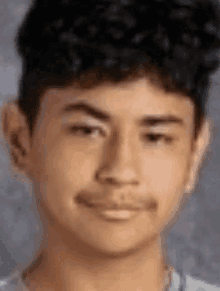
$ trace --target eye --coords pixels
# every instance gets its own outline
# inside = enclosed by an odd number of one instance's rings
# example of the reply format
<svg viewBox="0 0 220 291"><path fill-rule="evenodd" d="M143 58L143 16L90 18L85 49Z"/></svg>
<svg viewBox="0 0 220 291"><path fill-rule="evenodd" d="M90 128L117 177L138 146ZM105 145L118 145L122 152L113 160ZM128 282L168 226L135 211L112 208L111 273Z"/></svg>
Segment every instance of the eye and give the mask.
<svg viewBox="0 0 220 291"><path fill-rule="evenodd" d="M162 134L154 134L150 133L152 134L146 134L145 137L146 140L152 143L156 143L162 140L164 140L167 144L168 142L168 144L173 142L174 138L170 136Z"/></svg>
<svg viewBox="0 0 220 291"><path fill-rule="evenodd" d="M79 136L91 136L91 137L95 135L96 137L97 133L99 134L102 134L103 136L103 132L101 128L100 127L84 126L72 126L70 130L72 134Z"/></svg>

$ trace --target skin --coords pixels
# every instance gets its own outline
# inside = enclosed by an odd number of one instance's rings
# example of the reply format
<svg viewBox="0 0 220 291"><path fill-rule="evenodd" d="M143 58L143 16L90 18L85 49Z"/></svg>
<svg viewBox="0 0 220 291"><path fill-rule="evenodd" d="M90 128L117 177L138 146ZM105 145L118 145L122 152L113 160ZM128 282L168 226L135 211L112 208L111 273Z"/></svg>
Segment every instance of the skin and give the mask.
<svg viewBox="0 0 220 291"><path fill-rule="evenodd" d="M15 102L8 104L4 109L2 116L4 132L8 142L17 158L17 166L29 179L33 183L35 194L39 202L38 208L47 230L44 247L41 252L43 260L29 276L25 283L30 290L109 290L137 291L146 290L164 290L164 267L160 232L178 216L178 210L184 199L194 188L198 172L210 140L210 122L206 119L192 148L194 124L194 105L190 99L178 93L167 93L161 88L155 86L148 79L144 78L133 82L117 84L105 83L93 89L80 89L73 86L66 89L49 89L42 97L41 107L32 139L30 138L26 121ZM123 222L110 222L97 216L94 211L77 203L76 198L80 195L88 199L118 205L124 202L134 205L140 202L143 207L134 218ZM80 101L89 104L111 117L109 121L100 120L81 110L64 112L64 108ZM139 120L151 116L163 117L170 115L182 120L182 124L173 122L141 126ZM74 131L73 127L78 125L99 128L91 132ZM152 134L158 134L162 137L152 141ZM17 135L18 142L13 142L12 133Z"/></svg>

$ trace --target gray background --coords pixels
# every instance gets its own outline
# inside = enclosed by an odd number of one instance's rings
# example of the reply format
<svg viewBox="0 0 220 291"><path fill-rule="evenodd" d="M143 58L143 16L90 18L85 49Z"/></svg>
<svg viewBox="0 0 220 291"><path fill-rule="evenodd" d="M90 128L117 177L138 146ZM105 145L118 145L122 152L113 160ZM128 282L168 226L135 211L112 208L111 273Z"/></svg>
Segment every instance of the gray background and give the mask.
<svg viewBox="0 0 220 291"><path fill-rule="evenodd" d="M178 221L171 230L167 239L169 257L177 270L183 269L198 278L200 278L214 284L220 284L220 175L220 155L219 151L220 141L220 99L219 95L220 89L220 69L212 77L212 84L210 90L210 97L207 106L207 111L214 121L213 132L213 141L209 148L206 159L200 172L199 180L195 192L190 199L188 204L181 214ZM0 133L0 277L7 276L19 262L22 267L27 265L33 258L35 252L39 246L42 230L41 223L35 208L35 200L31 190L31 185L24 178L21 174L16 175L12 170L9 154L9 150L6 145L1 130ZM14 44L14 37L17 28L29 6L30 1L26 0L0 0L0 106L6 101L16 96L18 89L18 83L21 71L21 60L16 56Z"/></svg>

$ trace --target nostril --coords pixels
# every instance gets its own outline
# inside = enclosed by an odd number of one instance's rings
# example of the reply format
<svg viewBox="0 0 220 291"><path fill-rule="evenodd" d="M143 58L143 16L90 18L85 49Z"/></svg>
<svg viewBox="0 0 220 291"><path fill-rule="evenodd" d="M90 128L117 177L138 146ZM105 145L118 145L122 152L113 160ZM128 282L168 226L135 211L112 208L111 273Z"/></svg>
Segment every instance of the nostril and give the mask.
<svg viewBox="0 0 220 291"><path fill-rule="evenodd" d="M103 169L96 174L96 179L100 181L99 182L106 184L122 185L127 184L138 185L140 181L139 180L138 176L135 171L136 170L127 167L123 169L121 166L120 168L116 169L115 168L109 169Z"/></svg>
<svg viewBox="0 0 220 291"><path fill-rule="evenodd" d="M108 182L112 184L117 184L117 181L113 178L105 178L106 182Z"/></svg>

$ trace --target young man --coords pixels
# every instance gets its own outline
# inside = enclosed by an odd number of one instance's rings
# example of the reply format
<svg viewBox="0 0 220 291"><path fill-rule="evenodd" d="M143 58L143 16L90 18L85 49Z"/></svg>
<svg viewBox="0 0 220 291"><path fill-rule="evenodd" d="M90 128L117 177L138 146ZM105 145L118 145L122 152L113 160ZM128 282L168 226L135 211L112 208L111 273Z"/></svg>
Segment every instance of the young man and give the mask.
<svg viewBox="0 0 220 291"><path fill-rule="evenodd" d="M93 2L79 1L48 1L35 1L19 31L18 38L18 50L23 59L23 70L19 98L5 107L2 114L4 132L11 149L11 155L15 164L30 180L34 187L38 209L45 227L45 236L35 262L20 274L15 290L62 290L119 291L198 290L220 290L220 288L189 278L185 281L166 264L161 234L165 227L175 221L180 207L194 188L200 166L209 143L210 123L205 116L205 105L210 73L217 69L218 62L208 60L209 53L220 46L218 34L219 24L218 8L210 1L158 1L97 1ZM0 290L8 290L12 285L6 279Z"/></svg>

